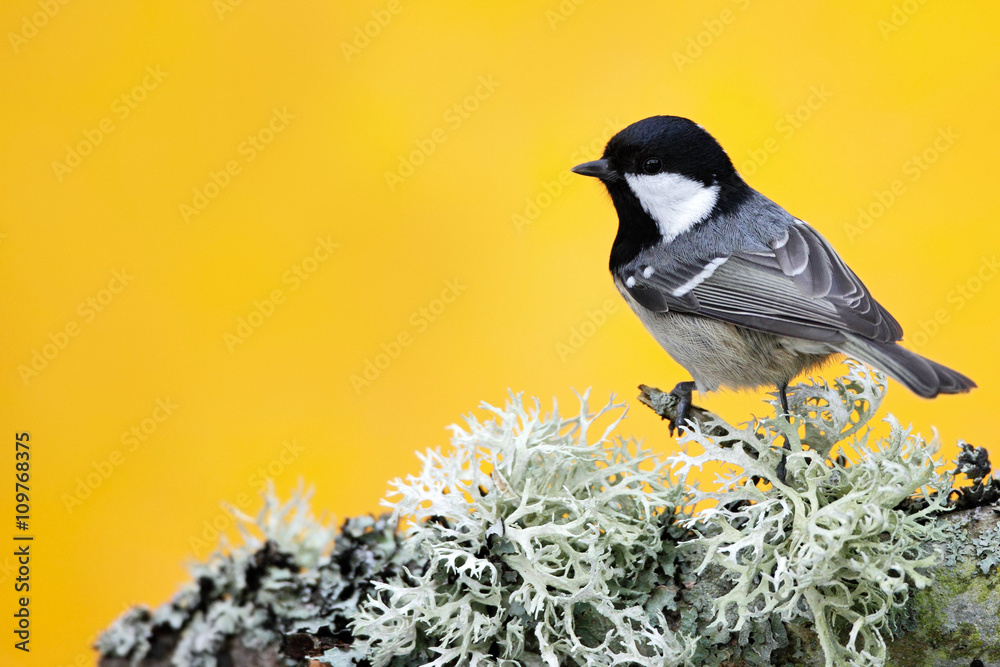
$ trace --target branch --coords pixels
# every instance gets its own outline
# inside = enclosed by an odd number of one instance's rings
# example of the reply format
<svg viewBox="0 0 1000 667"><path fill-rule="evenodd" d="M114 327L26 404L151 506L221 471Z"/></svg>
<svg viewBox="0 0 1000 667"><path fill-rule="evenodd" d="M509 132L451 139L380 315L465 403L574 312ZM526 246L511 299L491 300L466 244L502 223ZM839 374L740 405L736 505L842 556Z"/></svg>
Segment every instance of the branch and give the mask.
<svg viewBox="0 0 1000 667"><path fill-rule="evenodd" d="M659 389L642 384L639 384L640 393L638 400L649 407L663 419L672 423L677 422L679 397L669 392L665 392ZM715 416L706 410L692 404L689 409L688 418L696 423L703 429L710 428L706 432L709 435L721 436L725 434L722 429L715 427L709 428L709 422Z"/></svg>
<svg viewBox="0 0 1000 667"><path fill-rule="evenodd" d="M980 659L984 665L995 664L1000 654L1000 633L998 629L998 611L1000 607L1000 570L988 560L996 557L996 538L1000 529L1000 509L984 507L950 513L940 519L955 540L935 545L945 554L943 563L933 570L934 584L914 595L909 606L910 616L900 620L901 634L889 643L889 657L885 667L911 667L915 665L969 665ZM327 633L293 632L294 621L274 617L268 625L274 643L259 649L249 649L238 636L222 644L212 656L222 665L229 664L238 667L282 667L285 659L304 661L297 663L318 667L327 663L314 661L337 643ZM788 625L771 640L773 647L769 663L779 667L797 665L824 665L823 653L808 621L801 619ZM100 667L170 667L178 645L194 620L194 614L179 629L155 630L148 620L143 623L130 622L141 631L156 635L156 651L135 663L129 658L109 655L103 639ZM666 585L677 596L674 617L681 619L696 614L720 591L719 582L706 575L677 587L673 581ZM748 661L755 647L748 640L767 639L768 631L758 626L744 638L741 646L738 634L717 650L741 656L743 661L728 664L761 664ZM295 585L299 591L308 591L307 573L301 573L303 579ZM332 566L328 571L331 576L342 576ZM265 610L262 600L253 603Z"/></svg>

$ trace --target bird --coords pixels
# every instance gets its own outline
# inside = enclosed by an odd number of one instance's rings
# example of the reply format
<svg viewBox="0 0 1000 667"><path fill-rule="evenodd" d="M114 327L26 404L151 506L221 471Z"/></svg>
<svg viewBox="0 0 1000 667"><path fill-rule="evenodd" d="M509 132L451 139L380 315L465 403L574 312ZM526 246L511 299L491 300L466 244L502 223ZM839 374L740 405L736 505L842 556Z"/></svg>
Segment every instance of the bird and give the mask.
<svg viewBox="0 0 1000 667"><path fill-rule="evenodd" d="M724 388L736 390L775 387L786 419L790 414L787 396L789 382L798 375L818 368L835 355L843 354L883 371L923 398L969 391L977 385L964 375L899 346L904 330L817 230L744 182L720 143L700 125L684 117L664 115L645 118L621 130L609 140L601 158L574 166L572 172L602 181L620 218L608 264L616 287L650 334L693 378L677 384L671 393L679 399L677 416L670 424L670 433L687 421L694 390L702 394Z"/></svg>

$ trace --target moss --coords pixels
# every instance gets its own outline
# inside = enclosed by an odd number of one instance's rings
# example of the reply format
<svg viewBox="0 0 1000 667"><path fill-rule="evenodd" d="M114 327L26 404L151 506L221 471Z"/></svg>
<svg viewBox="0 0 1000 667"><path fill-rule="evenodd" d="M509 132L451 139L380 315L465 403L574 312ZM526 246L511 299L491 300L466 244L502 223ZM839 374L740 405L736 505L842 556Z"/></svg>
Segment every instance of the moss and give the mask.
<svg viewBox="0 0 1000 667"><path fill-rule="evenodd" d="M952 539L940 545L944 552L949 553L953 564L936 569L933 587L915 593L911 607L911 616L915 626L912 631L894 639L890 646L888 665L903 667L921 667L939 664L956 664L960 658L966 665L977 659L988 663L1000 661L1000 574L994 568L988 576L979 568L977 538L982 532L974 513L957 519L943 518L948 534L964 536L962 540Z"/></svg>

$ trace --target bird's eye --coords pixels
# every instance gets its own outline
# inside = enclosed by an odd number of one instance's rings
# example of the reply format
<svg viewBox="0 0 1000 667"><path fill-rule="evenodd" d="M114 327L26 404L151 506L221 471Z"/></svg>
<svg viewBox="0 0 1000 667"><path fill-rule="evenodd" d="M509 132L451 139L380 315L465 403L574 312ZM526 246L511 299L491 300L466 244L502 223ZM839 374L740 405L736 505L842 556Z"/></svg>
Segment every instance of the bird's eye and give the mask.
<svg viewBox="0 0 1000 667"><path fill-rule="evenodd" d="M661 163L660 159L654 157L646 160L643 165L643 171L647 174L655 174L659 172L661 168Z"/></svg>

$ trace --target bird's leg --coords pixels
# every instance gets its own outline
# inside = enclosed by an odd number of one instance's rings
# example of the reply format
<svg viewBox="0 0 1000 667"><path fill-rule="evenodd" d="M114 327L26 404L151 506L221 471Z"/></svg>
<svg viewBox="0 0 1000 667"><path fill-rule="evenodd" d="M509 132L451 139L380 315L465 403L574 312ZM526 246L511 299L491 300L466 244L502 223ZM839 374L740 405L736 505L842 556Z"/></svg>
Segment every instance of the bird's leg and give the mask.
<svg viewBox="0 0 1000 667"><path fill-rule="evenodd" d="M777 385L777 392L782 410L787 421L791 424L790 410L786 393L788 388L787 382L783 382ZM776 468L776 473L780 481L784 484L786 477L786 450L790 451L790 444L787 437L785 435L781 459Z"/></svg>
<svg viewBox="0 0 1000 667"><path fill-rule="evenodd" d="M781 452L781 458L776 468L776 474L779 480L784 484L786 480L786 474L787 456L784 448ZM787 439L786 441L786 449L787 447Z"/></svg>
<svg viewBox="0 0 1000 667"><path fill-rule="evenodd" d="M791 423L790 415L791 413L788 402L787 393L788 385L786 381L776 386L777 387L780 404L787 420Z"/></svg>
<svg viewBox="0 0 1000 667"><path fill-rule="evenodd" d="M695 388L695 381L679 382L670 393L670 395L677 397L678 401L675 419L670 420L668 428L671 435L673 435L676 429L678 433L681 425L685 424L688 420L689 411L692 404L692 392Z"/></svg>
<svg viewBox="0 0 1000 667"><path fill-rule="evenodd" d="M788 406L788 395L784 392L788 392L788 382L782 382L778 387L778 399L781 403L781 409L789 423L792 424L792 412ZM774 471L783 485L785 482L785 468L788 458L785 452L791 451L792 447L788 442L788 436L785 436L785 443L781 449L781 459Z"/></svg>

